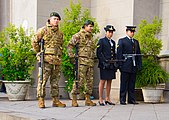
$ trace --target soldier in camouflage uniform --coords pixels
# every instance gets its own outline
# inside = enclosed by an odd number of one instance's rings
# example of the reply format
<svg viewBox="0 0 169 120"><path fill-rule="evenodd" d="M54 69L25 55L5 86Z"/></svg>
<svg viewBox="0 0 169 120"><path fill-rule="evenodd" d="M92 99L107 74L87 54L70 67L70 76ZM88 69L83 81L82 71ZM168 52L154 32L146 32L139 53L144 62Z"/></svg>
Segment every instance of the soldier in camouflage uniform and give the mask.
<svg viewBox="0 0 169 120"><path fill-rule="evenodd" d="M92 31L94 24L94 22L87 20L84 24L84 25L80 31L74 35L73 36L68 45L68 52L70 59L74 59L75 56L72 51L76 44L78 44L79 48L78 53L78 68L79 78L78 87L77 89L75 84L74 82L72 93L73 98L72 101L72 106L77 107L78 107L77 98L76 96L78 93L83 91L85 95L85 105L88 106L95 106L96 104L97 103L93 103L90 99L90 95L92 94L93 80L93 75L94 57L95 46L94 41L92 35Z"/></svg>
<svg viewBox="0 0 169 120"><path fill-rule="evenodd" d="M38 104L39 108L45 108L44 98L46 94L45 93L45 86L47 82L47 81L50 77L51 92L52 93L50 93L53 100L53 107L65 107L66 105L62 103L58 100L59 90L58 86L58 82L60 78L60 70L62 51L63 37L63 33L59 30L58 23L60 22L61 18L59 14L55 12L52 12L48 21L45 26L39 29L38 30L34 37L33 41L32 39L32 44L33 48L37 54L40 52L40 40L43 39L44 39L44 49L45 51L44 56L44 60L43 73L42 88L40 80L38 80L37 93L38 100Z"/></svg>

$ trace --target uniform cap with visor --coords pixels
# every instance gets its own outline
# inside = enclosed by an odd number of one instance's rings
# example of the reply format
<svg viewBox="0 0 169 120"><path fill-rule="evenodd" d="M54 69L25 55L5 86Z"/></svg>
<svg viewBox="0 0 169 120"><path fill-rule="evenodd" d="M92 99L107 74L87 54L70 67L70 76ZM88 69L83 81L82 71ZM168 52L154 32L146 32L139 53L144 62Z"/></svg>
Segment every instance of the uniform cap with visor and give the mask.
<svg viewBox="0 0 169 120"><path fill-rule="evenodd" d="M108 26L104 27L104 29L106 32L109 31L116 31L114 27L111 25L106 25Z"/></svg>
<svg viewBox="0 0 169 120"><path fill-rule="evenodd" d="M128 31L135 32L136 26L126 26L126 31Z"/></svg>

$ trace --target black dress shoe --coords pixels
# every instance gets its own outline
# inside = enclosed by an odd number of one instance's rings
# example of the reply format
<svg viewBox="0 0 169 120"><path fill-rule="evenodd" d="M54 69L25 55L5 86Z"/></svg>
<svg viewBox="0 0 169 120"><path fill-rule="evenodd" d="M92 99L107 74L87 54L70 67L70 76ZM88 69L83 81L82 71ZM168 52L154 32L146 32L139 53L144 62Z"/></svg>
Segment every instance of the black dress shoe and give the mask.
<svg viewBox="0 0 169 120"><path fill-rule="evenodd" d="M100 103L100 101L98 102L100 106L105 106L105 104L104 103Z"/></svg>
<svg viewBox="0 0 169 120"><path fill-rule="evenodd" d="M126 103L124 102L120 102L121 105L126 105Z"/></svg>
<svg viewBox="0 0 169 120"><path fill-rule="evenodd" d="M135 101L132 101L128 102L128 104L139 104L139 103Z"/></svg>
<svg viewBox="0 0 169 120"><path fill-rule="evenodd" d="M107 104L112 105L116 105L114 103L107 101L105 101L106 106Z"/></svg>

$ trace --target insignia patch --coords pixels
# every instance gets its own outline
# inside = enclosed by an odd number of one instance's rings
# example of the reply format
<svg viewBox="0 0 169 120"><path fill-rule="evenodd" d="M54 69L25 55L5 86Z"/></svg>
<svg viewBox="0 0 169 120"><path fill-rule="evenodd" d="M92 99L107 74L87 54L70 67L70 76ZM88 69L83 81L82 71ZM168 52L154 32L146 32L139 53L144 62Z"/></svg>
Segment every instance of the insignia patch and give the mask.
<svg viewBox="0 0 169 120"><path fill-rule="evenodd" d="M130 29L134 31L135 29L136 28L132 28Z"/></svg>

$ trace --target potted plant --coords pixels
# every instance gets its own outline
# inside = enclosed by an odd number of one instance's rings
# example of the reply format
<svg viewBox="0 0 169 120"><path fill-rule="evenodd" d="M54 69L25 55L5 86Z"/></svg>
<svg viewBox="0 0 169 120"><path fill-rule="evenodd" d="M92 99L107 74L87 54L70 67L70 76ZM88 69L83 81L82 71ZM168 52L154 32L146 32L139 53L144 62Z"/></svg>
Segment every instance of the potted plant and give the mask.
<svg viewBox="0 0 169 120"><path fill-rule="evenodd" d="M66 8L64 10L64 15L63 22L61 24L61 30L64 34L64 43L63 48L62 65L62 71L66 79L67 79L66 84L65 90L69 92L70 93L72 89L75 78L74 73L74 65L70 63L70 61L69 57L67 53L67 45L70 40L74 34L78 32L81 28L86 20L90 19L90 20L94 21L95 25L93 31L94 34L96 34L100 31L99 30L98 24L97 24L95 19L90 16L90 13L88 9L84 9L82 10L80 2L76 3L76 4L72 2L72 0L70 2L70 9ZM97 43L97 40L96 41Z"/></svg>
<svg viewBox="0 0 169 120"><path fill-rule="evenodd" d="M14 25L12 24L10 24L0 32L0 55L1 53L0 60L0 65L2 68L0 74L0 76L4 75L4 81L9 99L10 100L24 100L27 90L28 85L32 80L31 76L32 74L32 70L34 69L35 55L34 55L32 50L31 49L31 39L33 36L33 32L31 29L27 32L29 32L29 35L26 34L24 30L21 26L18 28ZM21 95L18 95L18 93L21 93ZM17 85L18 87L18 88L16 87Z"/></svg>
<svg viewBox="0 0 169 120"><path fill-rule="evenodd" d="M136 86L140 88L141 86L143 93L143 97L145 102L160 102L162 94L163 94L164 84L168 79L169 77L168 73L164 70L163 69L157 62L152 60L143 58L142 70L141 71L137 73ZM158 94L157 95L157 96L154 95Z"/></svg>
<svg viewBox="0 0 169 120"><path fill-rule="evenodd" d="M161 40L156 38L156 37L161 30L162 26L162 20L155 17L152 22L153 23L149 23L145 20L142 20L140 24L139 23L139 28L137 33L135 36L135 38L139 40L140 44L141 53L145 55L141 58L143 58L142 67L141 71L137 72L136 81L136 87L138 88L142 88L143 94L144 102L160 102L162 94L163 94L164 84L167 80L168 82L169 75L160 65L158 61L158 56L162 47L162 42ZM162 86L159 85L162 84Z"/></svg>

